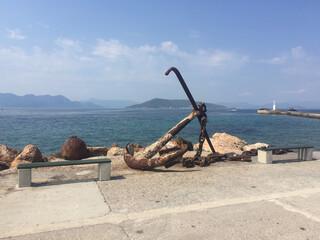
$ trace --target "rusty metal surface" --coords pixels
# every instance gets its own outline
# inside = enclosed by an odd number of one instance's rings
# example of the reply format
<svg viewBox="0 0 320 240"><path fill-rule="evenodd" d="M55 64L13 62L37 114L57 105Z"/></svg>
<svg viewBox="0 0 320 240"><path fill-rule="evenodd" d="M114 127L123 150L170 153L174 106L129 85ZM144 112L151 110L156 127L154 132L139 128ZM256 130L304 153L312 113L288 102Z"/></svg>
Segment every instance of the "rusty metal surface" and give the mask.
<svg viewBox="0 0 320 240"><path fill-rule="evenodd" d="M173 162L176 163L180 161L183 155L187 150L186 148L184 149L174 149L163 154L159 157L151 158L139 158L139 160L138 160L130 154L129 154L127 148L125 151L124 155L124 159L128 167L132 168L133 169L148 170L152 169L156 167L163 166L170 167Z"/></svg>
<svg viewBox="0 0 320 240"><path fill-rule="evenodd" d="M241 154L230 155L226 154L221 154L216 152L212 153L205 157L201 157L195 158L187 157L182 159L182 166L186 167L187 168L191 168L195 166L195 165L199 165L201 167L208 166L213 163L221 161L231 161L248 162L252 162L251 157L257 155L257 151L255 150L251 150L253 151L245 151Z"/></svg>
<svg viewBox="0 0 320 240"><path fill-rule="evenodd" d="M207 118L206 111L207 111L205 103L201 102L197 105L193 97L179 71L175 68L171 66L164 75L168 75L172 71L175 73L187 96L193 107L193 110L191 114L180 122L165 134L157 141L147 147L142 151L136 152L132 144L127 144L124 153L124 159L129 168L146 170L161 166L169 167L180 161L183 155L187 150L187 148L180 148L166 149L161 151L162 148L189 123L196 117L197 117L201 126L201 132L199 138L199 147L195 156L187 161L185 165L189 167L190 166L196 164L203 166L211 163L216 159L218 154L210 160L209 158L205 159L201 158L202 147L205 140L207 140L210 147L213 153L215 152L207 132L206 129ZM160 152L159 156L155 157L153 156Z"/></svg>
<svg viewBox="0 0 320 240"><path fill-rule="evenodd" d="M177 134L189 123L198 115L198 112L194 111L192 111L192 113L184 119L171 129L159 139L159 140L145 148L145 150L141 152L137 153L137 159L142 158L151 158L157 153Z"/></svg>
<svg viewBox="0 0 320 240"><path fill-rule="evenodd" d="M85 158L88 156L88 152L87 147L84 141L81 139L75 136L71 136L73 137L70 137L62 144L61 149L61 153L63 158L67 160L77 160Z"/></svg>
<svg viewBox="0 0 320 240"><path fill-rule="evenodd" d="M200 125L201 123L201 119L203 115L206 113L202 111L205 109L206 112L206 109L207 108L199 108L197 105L193 97L184 80L178 69L174 67L170 67L166 72L165 75L169 75L169 74L172 70L176 75L186 94L193 107L193 109L200 112L201 114L196 117L198 118ZM205 138L207 141L212 152L214 153L215 151L213 146L211 142L208 134L206 130L205 129L204 134ZM205 105L203 106L205 107Z"/></svg>
<svg viewBox="0 0 320 240"><path fill-rule="evenodd" d="M187 148L183 149L178 149L174 148L172 149L168 149L162 152L159 157L153 157L177 134L189 123L200 113L197 111L192 111L192 113L184 119L162 136L159 140L145 148L144 151L134 152L132 144L127 144L124 154L124 159L126 163L130 168L137 169L143 169L141 170L151 169L160 166L170 166L172 162L176 161L177 158L181 157L187 150Z"/></svg>

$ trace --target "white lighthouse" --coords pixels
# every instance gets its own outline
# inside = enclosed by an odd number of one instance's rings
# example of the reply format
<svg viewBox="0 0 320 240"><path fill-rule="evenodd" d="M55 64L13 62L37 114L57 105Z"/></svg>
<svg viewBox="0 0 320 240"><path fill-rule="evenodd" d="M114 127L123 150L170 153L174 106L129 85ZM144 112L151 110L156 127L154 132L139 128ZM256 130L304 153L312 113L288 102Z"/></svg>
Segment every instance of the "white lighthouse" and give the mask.
<svg viewBox="0 0 320 240"><path fill-rule="evenodd" d="M276 110L276 106L275 99L273 101L273 111L275 111Z"/></svg>

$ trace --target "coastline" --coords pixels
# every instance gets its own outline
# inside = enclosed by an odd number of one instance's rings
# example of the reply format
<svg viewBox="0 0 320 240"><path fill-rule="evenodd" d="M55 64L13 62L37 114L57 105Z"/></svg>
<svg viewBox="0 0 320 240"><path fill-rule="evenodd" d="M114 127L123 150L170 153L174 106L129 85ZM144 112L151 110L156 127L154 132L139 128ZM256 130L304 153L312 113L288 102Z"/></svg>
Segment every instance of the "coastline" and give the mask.
<svg viewBox="0 0 320 240"><path fill-rule="evenodd" d="M263 114L280 115L286 115L300 117L311 118L320 119L320 113L305 112L295 111L289 111L275 110L259 109L258 112L258 114Z"/></svg>
<svg viewBox="0 0 320 240"><path fill-rule="evenodd" d="M0 143L12 148L22 150L27 144L34 144L39 148L42 154L48 156L53 153L60 151L62 143L70 136L77 136L84 140L88 146L110 146L115 142L124 147L127 143L139 142L142 146L146 146L154 142L173 126L190 113L190 109L142 110L131 110L120 110L22 110L2 111L0 121ZM315 150L320 150L319 139L320 130L318 121L305 118L293 118L287 119L270 115L258 115L256 109L246 110L237 109L239 111L221 110L207 110L208 117L207 130L210 135L216 132L226 132L245 140L249 143L264 142L276 145L285 142L296 144L306 144L315 146ZM194 144L198 142L200 127L194 120L187 128L179 133L181 137L190 141Z"/></svg>

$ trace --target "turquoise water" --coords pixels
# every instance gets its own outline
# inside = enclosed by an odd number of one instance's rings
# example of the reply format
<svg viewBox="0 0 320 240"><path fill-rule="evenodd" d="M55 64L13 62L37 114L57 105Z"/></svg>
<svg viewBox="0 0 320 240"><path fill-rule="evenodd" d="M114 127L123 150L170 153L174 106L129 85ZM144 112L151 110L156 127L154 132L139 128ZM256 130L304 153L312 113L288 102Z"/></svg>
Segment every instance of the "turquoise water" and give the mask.
<svg viewBox="0 0 320 240"><path fill-rule="evenodd" d="M109 146L116 141L121 147L130 142L138 142L142 145L146 146L159 139L162 135L190 113L191 109L156 109L146 110L142 109L96 110L4 110L0 111L0 143L20 150L30 143L36 145L45 156L60 150L62 144L69 136L78 136L91 146ZM208 120L207 129L210 136L217 132L226 132L245 140L249 143L264 142L271 144L309 144L314 145L316 150L320 150L320 120L288 116L272 115L258 115L256 110L239 110L235 112L228 110L208 110ZM196 119L177 135L195 143L197 142L200 129L198 121Z"/></svg>

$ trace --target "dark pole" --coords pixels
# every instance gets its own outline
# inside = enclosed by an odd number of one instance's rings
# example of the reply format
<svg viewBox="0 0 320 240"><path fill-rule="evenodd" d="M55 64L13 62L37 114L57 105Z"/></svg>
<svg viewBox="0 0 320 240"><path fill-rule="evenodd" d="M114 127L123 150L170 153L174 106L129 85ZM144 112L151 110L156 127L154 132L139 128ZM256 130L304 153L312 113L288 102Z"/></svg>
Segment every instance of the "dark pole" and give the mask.
<svg viewBox="0 0 320 240"><path fill-rule="evenodd" d="M169 74L172 70L176 75L186 94L194 109L194 110L198 111L202 112L201 111L197 105L186 84L180 73L177 68L173 67L171 67L166 71L165 75L169 75ZM215 153L214 147L213 146L208 135L207 131L205 129L204 135L205 133L205 137L209 145L209 146L213 153ZM201 117L203 116L197 116L198 119L200 124L201 124Z"/></svg>

